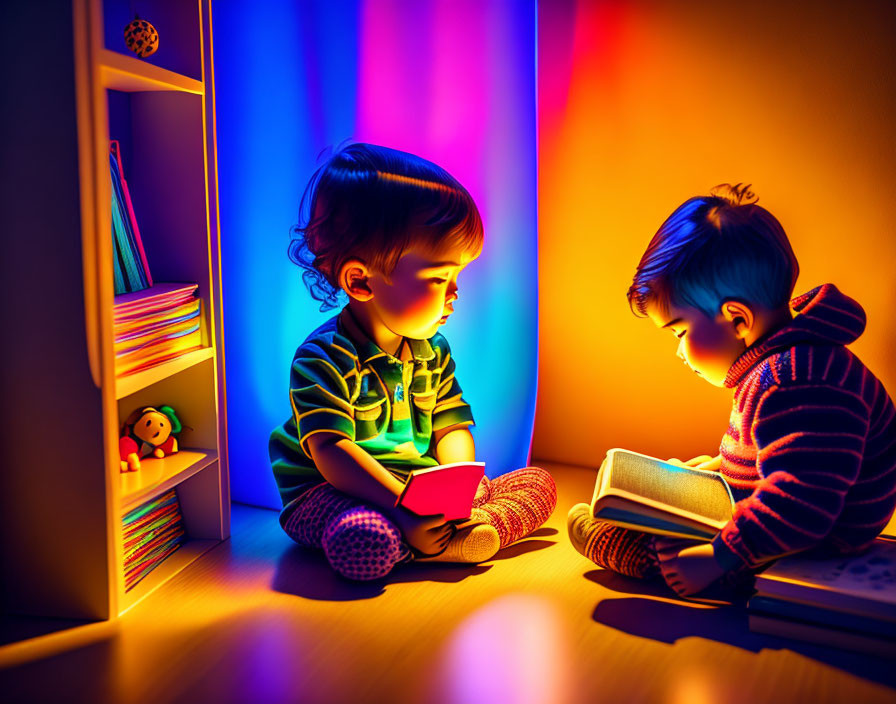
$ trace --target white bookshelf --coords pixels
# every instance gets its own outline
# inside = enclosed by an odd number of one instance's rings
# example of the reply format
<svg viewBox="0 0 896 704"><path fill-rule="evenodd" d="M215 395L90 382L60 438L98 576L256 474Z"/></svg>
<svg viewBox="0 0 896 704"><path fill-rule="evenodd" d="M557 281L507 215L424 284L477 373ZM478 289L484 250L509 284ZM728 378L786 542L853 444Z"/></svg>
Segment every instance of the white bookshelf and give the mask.
<svg viewBox="0 0 896 704"><path fill-rule="evenodd" d="M4 576L1 648L35 647L34 634L62 631L68 624L112 620L230 535L230 523L221 302L210 0L149 0L139 3L139 13L158 28L161 39L158 53L142 61L124 47L123 28L132 18L130 0L74 0L71 6L22 3L6 28L7 45L20 59L6 84L17 98L9 129L18 136L8 151L9 164L30 181L0 214L14 246L0 262L0 286L8 305L9 329L16 331L16 344L0 346L5 402L16 411L4 416L8 462L0 477L0 571ZM202 311L201 348L132 375L115 378L111 204L108 149L111 138L120 141L123 165L154 282L197 282ZM173 488L177 493L186 532L186 542L131 590L124 590L122 516L129 510ZM172 405L185 427L178 437L179 452L163 459L146 458L140 472L120 473L118 439L121 422L137 407ZM59 41L51 51L33 40L46 32ZM41 627L23 627L23 619L31 619Z"/></svg>

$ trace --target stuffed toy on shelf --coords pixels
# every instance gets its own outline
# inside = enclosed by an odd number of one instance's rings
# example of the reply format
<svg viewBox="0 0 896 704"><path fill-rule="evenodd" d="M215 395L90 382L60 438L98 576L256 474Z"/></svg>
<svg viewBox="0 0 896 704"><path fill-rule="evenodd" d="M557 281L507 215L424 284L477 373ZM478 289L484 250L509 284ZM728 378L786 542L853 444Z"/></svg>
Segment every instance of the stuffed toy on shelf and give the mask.
<svg viewBox="0 0 896 704"><path fill-rule="evenodd" d="M161 458L178 452L178 444L174 435L182 431L182 425L171 406L161 406L157 409L153 407L142 407L131 413L122 427L119 443L121 472L136 471L140 469L140 459L149 456Z"/></svg>

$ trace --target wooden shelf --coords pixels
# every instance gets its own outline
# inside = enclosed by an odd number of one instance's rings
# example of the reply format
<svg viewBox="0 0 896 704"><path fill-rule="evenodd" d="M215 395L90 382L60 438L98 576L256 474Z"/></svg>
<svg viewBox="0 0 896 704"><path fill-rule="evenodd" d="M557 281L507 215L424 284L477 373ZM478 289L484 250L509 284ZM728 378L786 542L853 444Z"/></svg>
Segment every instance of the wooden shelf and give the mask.
<svg viewBox="0 0 896 704"><path fill-rule="evenodd" d="M124 55L104 48L100 53L100 73L102 86L108 89L126 92L157 91L176 91L204 95L205 89L202 82L142 61L137 58Z"/></svg>
<svg viewBox="0 0 896 704"><path fill-rule="evenodd" d="M157 382L170 377L195 365L213 358L215 354L214 347L207 347L198 350L194 350L162 364L155 366L140 372L122 377L116 378L116 399L119 400L150 386Z"/></svg>
<svg viewBox="0 0 896 704"><path fill-rule="evenodd" d="M164 560L129 591L124 593L120 614L129 609L203 554L221 542L217 540L189 539Z"/></svg>
<svg viewBox="0 0 896 704"><path fill-rule="evenodd" d="M211 464L217 460L217 454L214 450L192 449L183 450L162 459L152 458L141 459L141 469L135 472L120 473L121 491L120 514L123 515L137 506L167 491Z"/></svg>

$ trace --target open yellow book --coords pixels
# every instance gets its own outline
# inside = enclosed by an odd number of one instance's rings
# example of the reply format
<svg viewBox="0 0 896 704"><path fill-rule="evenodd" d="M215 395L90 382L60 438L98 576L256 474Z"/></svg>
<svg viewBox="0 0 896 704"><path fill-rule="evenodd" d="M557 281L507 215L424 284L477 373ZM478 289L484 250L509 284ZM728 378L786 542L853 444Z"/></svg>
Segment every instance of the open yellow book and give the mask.
<svg viewBox="0 0 896 704"><path fill-rule="evenodd" d="M732 494L726 481L719 473L683 467L641 454L617 448L610 450L599 470L590 510L594 518L645 532L694 539L711 540L731 518L734 505Z"/></svg>

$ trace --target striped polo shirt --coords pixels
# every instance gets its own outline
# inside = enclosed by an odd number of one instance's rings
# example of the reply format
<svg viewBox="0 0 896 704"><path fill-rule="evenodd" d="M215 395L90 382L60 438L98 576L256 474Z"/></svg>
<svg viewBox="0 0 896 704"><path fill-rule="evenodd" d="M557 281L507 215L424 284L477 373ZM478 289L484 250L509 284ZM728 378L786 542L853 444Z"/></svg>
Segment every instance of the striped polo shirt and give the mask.
<svg viewBox="0 0 896 704"><path fill-rule="evenodd" d="M736 504L733 518L713 541L716 557L727 569L755 568L784 555L816 547L841 554L862 549L885 528L896 506L896 409L882 384L846 346L858 338L865 329L865 313L859 304L828 283L790 302L796 314L791 323L750 347L729 370L725 384L735 389L729 426L721 445L721 471L732 488Z"/></svg>
<svg viewBox="0 0 896 704"><path fill-rule="evenodd" d="M411 358L403 361L383 351L360 330L347 308L313 332L297 350L291 366L289 398L293 414L270 435L269 452L275 477L284 507L310 482L323 480L311 457L306 440L315 433L327 432L342 436L356 443L400 479L405 480L412 469L437 465L432 440L433 431L473 425L474 419L454 373L455 365L446 339L440 333L428 340L406 339Z"/></svg>

